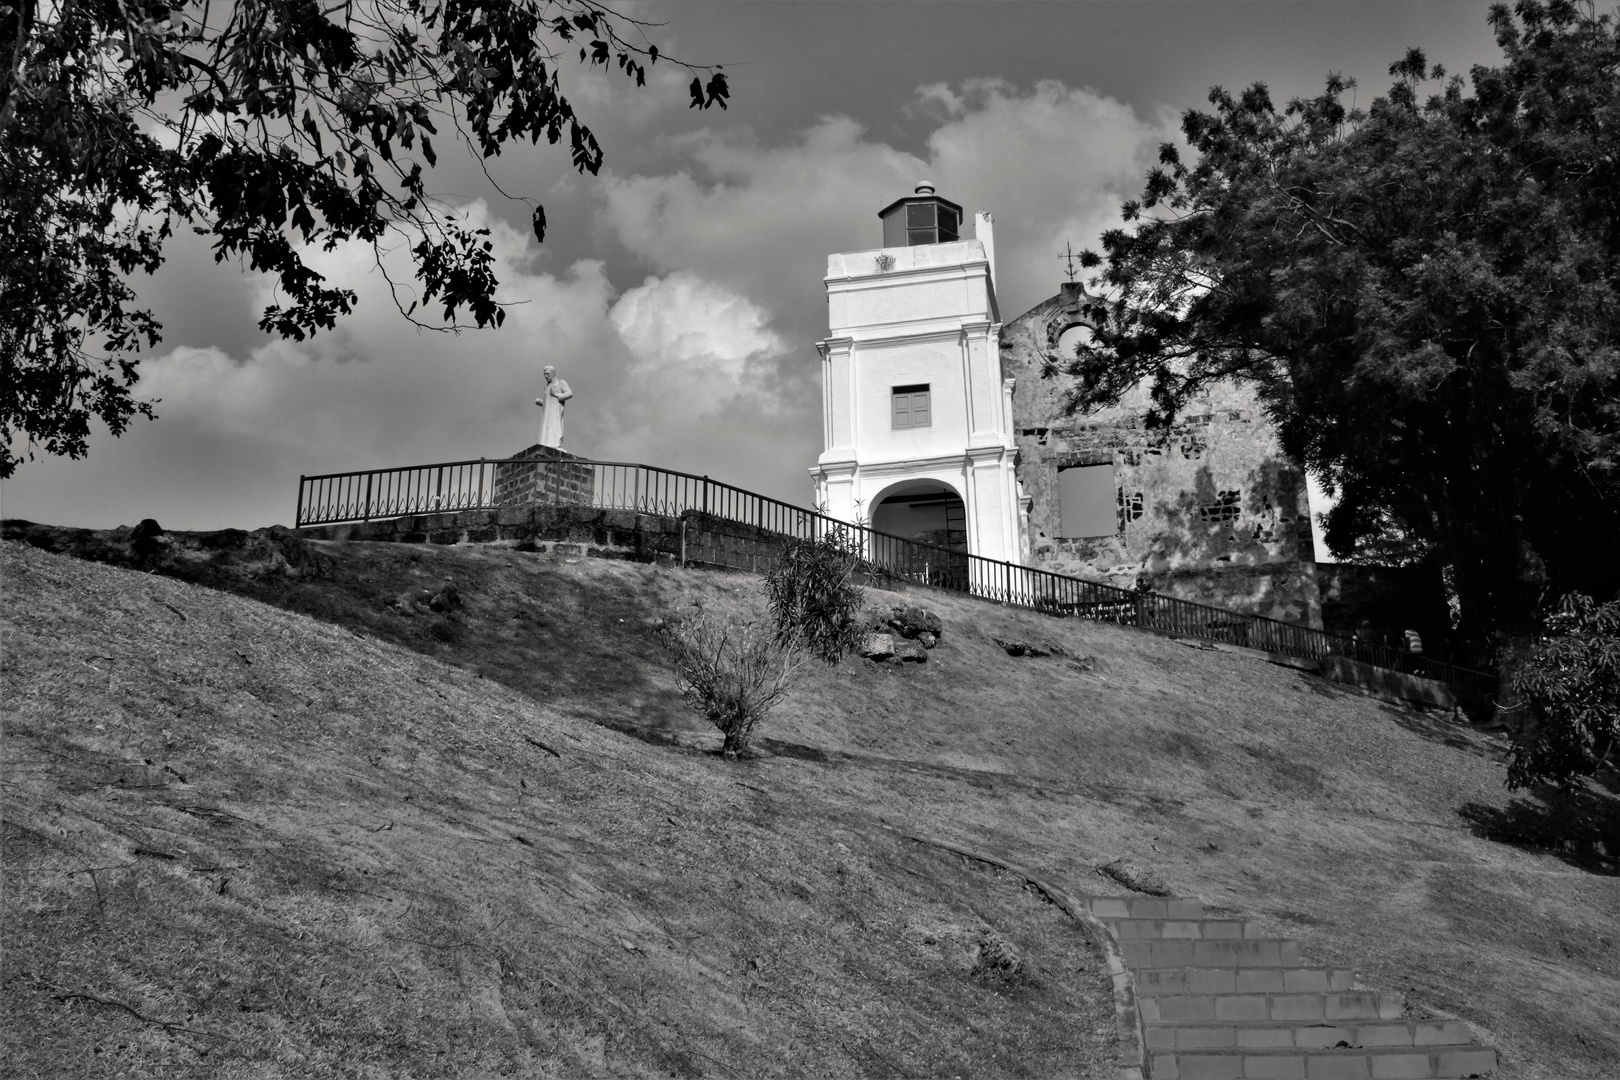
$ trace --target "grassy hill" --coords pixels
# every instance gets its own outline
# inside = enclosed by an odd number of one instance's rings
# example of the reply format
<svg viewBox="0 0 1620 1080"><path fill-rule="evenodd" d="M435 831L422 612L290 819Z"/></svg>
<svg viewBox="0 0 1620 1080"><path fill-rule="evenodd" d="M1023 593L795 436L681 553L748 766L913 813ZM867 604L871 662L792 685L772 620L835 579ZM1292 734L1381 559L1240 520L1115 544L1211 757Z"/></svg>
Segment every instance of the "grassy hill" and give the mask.
<svg viewBox="0 0 1620 1080"><path fill-rule="evenodd" d="M1120 892L1094 868L1123 855L1150 866L1176 890L1303 940L1317 961L1358 969L1366 985L1404 991L1415 1007L1464 1017L1515 1077L1612 1076L1620 1056L1620 890L1613 866L1525 841L1569 830L1545 802L1504 792L1501 741L1443 717L1382 704L1248 654L932 594L913 595L943 617L946 635L927 665L814 667L764 730L759 757L729 764L712 753L719 739L681 706L648 622L695 604L739 615L763 610L754 578L498 550L320 543L277 534L176 538L165 548L131 553L127 536L12 528L35 543L161 570L149 575L5 543L5 1055L16 1075L1109 1075L1116 1067L1110 1000L1100 961L1080 929L1011 879L903 839L910 832L997 851L1080 892ZM1610 830L1620 818L1614 787L1592 786L1579 828ZM996 638L1050 641L1090 659L1008 657ZM1001 980L979 959L1008 941L1027 958L1027 976ZM453 579L462 606L438 613L418 601Z"/></svg>

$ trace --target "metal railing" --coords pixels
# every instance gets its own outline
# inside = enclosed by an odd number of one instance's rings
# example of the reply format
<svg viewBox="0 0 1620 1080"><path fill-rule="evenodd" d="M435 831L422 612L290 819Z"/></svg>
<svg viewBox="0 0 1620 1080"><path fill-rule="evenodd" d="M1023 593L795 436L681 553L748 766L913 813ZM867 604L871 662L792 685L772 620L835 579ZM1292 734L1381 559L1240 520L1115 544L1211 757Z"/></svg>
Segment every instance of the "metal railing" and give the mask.
<svg viewBox="0 0 1620 1080"><path fill-rule="evenodd" d="M1444 682L1487 696L1496 690L1495 675L1308 627L1144 591L1126 589L887 534L697 475L636 464L564 457L556 458L480 459L429 465L301 477L296 520L298 527L522 505L579 505L676 517L693 511L784 537L815 539L834 535L856 555L873 578L927 585L1054 614L1129 625L1313 660L1335 655Z"/></svg>

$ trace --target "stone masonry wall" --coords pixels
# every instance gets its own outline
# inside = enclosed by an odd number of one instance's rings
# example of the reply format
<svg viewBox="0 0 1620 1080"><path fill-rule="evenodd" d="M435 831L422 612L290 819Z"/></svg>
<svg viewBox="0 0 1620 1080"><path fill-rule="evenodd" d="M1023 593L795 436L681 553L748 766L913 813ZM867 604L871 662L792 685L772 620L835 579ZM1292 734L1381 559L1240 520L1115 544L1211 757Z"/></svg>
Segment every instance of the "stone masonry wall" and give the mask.
<svg viewBox="0 0 1620 1080"><path fill-rule="evenodd" d="M592 502L595 474L594 468L578 461L574 456L556 448L535 445L515 455L513 459L536 458L552 459L545 463L501 464L496 467L494 503L501 507L588 505Z"/></svg>
<svg viewBox="0 0 1620 1080"><path fill-rule="evenodd" d="M1079 290L1066 286L1063 292L1002 328L1002 372L1016 379L1013 412L1020 483L1032 502L1028 524L1031 563L1042 568L1130 588L1144 580L1154 591L1207 604L1318 627L1322 624L1304 475L1283 455L1274 431L1251 392L1236 385L1220 385L1181 413L1170 429L1148 430L1143 420L1149 404L1145 387L1134 390L1116 407L1071 417L1063 415L1064 379L1041 377L1046 363L1057 358L1057 338L1078 320ZM1116 532L1109 537L1061 539L1058 469L1080 465L1113 465L1116 490Z"/></svg>
<svg viewBox="0 0 1620 1080"><path fill-rule="evenodd" d="M327 540L441 544L477 543L509 546L518 550L646 562L667 562L764 572L777 565L783 536L691 510L678 517L577 506L510 507L308 527L298 530L298 535Z"/></svg>
<svg viewBox="0 0 1620 1080"><path fill-rule="evenodd" d="M512 507L305 527L297 530L299 536L324 540L439 544L491 544L528 552L685 565L768 573L780 559L784 537L778 533L690 510L677 517L579 506L555 507ZM922 587L883 574L876 578L863 570L856 573L856 582L904 592Z"/></svg>

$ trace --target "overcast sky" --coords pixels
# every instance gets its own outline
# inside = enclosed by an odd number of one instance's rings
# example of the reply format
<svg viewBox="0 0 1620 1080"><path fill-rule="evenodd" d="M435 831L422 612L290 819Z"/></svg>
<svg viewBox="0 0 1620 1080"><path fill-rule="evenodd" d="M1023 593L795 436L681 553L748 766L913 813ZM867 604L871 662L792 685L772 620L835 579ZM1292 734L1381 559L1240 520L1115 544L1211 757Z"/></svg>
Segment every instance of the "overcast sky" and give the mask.
<svg viewBox="0 0 1620 1080"><path fill-rule="evenodd" d="M333 332L300 344L269 339L255 327L268 287L188 237L171 245L167 267L136 285L165 326L165 342L142 363L141 397L159 399L156 422L138 421L120 440L99 432L85 461L27 461L0 491L4 517L100 528L151 517L173 529L291 525L299 474L509 455L536 441L543 365L553 364L572 387L564 447L579 455L690 470L808 506L810 467L821 450L818 339L826 335L825 255L881 246L877 210L926 179L966 208L995 214L1001 315L1008 321L1058 290L1063 244L1094 247L1187 107L1204 107L1210 87L1268 83L1277 99L1316 92L1330 70L1355 77L1362 105L1388 88L1387 65L1415 45L1453 72L1499 61L1482 3L682 3L633 7L664 26L648 32L666 55L724 64L734 92L730 110L688 111L682 72L660 62L640 91L621 78L565 68L571 95L607 152L600 177L572 174L565 149L520 149L493 164L502 189L541 200L552 226L544 246L527 231L528 206L502 198L467 159L442 152L436 188L458 200L468 218L495 230L503 298L514 303L502 330L447 335L411 329L386 295L369 250L340 251L317 262L360 292L360 308Z"/></svg>

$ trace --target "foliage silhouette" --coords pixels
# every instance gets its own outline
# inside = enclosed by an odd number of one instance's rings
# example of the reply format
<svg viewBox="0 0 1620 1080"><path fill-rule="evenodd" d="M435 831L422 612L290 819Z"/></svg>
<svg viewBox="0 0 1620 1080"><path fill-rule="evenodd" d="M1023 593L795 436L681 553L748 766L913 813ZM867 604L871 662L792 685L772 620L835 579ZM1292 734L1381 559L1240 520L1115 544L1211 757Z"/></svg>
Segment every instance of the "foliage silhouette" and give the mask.
<svg viewBox="0 0 1620 1080"><path fill-rule="evenodd" d="M232 258L274 277L280 297L262 313L261 329L301 341L350 312L357 294L308 266L301 249L357 241L372 244L380 269L386 245L408 246L421 287L416 302L394 295L407 319L438 329L499 326L503 319L487 230L466 227L426 183L445 142L461 142L481 164L512 143L566 140L577 170L597 174L604 152L559 81L564 58L577 46L580 64L616 68L639 87L662 53L643 36L650 25L587 0L516 0L494 5L467 0L243 0L219 6L182 0L96 0L55 4L0 0L0 41L9 57L0 81L0 477L15 471L14 437L52 454L83 457L93 416L117 435L152 406L131 397L139 352L159 343L161 326L138 302L129 276L157 269L174 229L188 226L212 240L216 261ZM724 72L675 62L693 72L691 107L725 107L729 91ZM547 220L541 205L528 200L535 237L544 241ZM441 304L443 323L421 322L415 310Z"/></svg>
<svg viewBox="0 0 1620 1080"><path fill-rule="evenodd" d="M1152 386L1152 424L1163 424L1208 385L1228 378L1251 382L1280 428L1283 445L1338 499L1327 520L1327 541L1337 556L1435 560L1450 571L1459 602L1458 634L1478 661L1512 657L1513 643L1529 639L1546 598L1572 589L1606 596L1620 585L1620 569L1608 549L1620 530L1620 140L1620 41L1612 17L1592 15L1567 2L1527 2L1489 12L1505 62L1471 70L1472 94L1414 49L1391 67L1394 85L1364 113L1345 105L1352 83L1334 75L1319 96L1277 108L1263 83L1236 96L1216 88L1211 112L1188 111L1182 124L1193 158L1166 144L1140 198L1123 207L1129 228L1110 231L1084 262L1099 269L1082 310L1094 333L1065 370L1077 378L1074 407L1108 404L1145 379ZM1438 93L1419 98L1428 80L1438 80Z"/></svg>
<svg viewBox="0 0 1620 1080"><path fill-rule="evenodd" d="M1591 776L1611 758L1620 732L1620 599L1599 605L1586 595L1569 594L1548 617L1545 633L1533 644L1514 671L1512 684L1519 706L1527 715L1514 731L1508 774L1508 786L1515 789L1544 784L1574 786L1580 777Z"/></svg>

